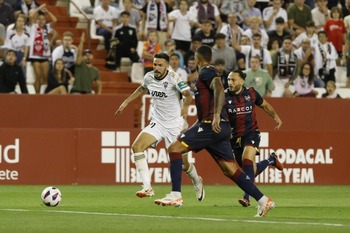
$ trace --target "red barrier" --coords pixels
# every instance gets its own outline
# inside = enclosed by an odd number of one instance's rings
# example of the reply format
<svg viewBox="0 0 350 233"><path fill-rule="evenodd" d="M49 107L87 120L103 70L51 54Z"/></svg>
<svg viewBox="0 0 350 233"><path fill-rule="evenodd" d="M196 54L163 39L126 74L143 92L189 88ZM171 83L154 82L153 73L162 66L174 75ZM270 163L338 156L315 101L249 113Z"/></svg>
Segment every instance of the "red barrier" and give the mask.
<svg viewBox="0 0 350 233"><path fill-rule="evenodd" d="M0 128L107 128L115 128L130 129L134 127L134 112L137 107L140 108L139 102L135 102L128 107L120 117L115 118L114 113L127 95L69 95L65 96L55 95L6 95L2 94L0 104L1 113Z"/></svg>
<svg viewBox="0 0 350 233"><path fill-rule="evenodd" d="M288 99L276 98L265 99L275 108L283 122L281 130L284 131L308 131L312 130L321 131L337 131L350 130L350 122L347 118L350 113L350 99L325 99L303 98L292 98ZM265 131L273 130L275 123L270 116L267 115L264 111L257 107L258 124L260 129ZM144 126L148 124L150 119L150 97L145 95L142 100L145 105L145 110L144 119L140 120L144 122ZM188 120L190 124L194 123L197 119L197 112L194 104L189 107L189 115Z"/></svg>
<svg viewBox="0 0 350 233"><path fill-rule="evenodd" d="M113 114L117 106L121 103L125 96L71 96L64 97L58 96L53 97L45 96L22 96L2 95L0 105L2 110L0 125L0 184L131 184L140 182L130 156L130 147L140 130L132 129L133 119L129 116L134 114L132 107L126 109L121 118L114 118ZM348 100L340 100L324 101L313 99L268 99L280 114L284 122L282 129L278 131L273 131L274 121L259 111L259 124L262 130L261 154L258 160L263 159L272 151L276 151L285 166L284 172L280 172L271 167L256 180L260 183L281 184L328 184L350 185L350 180L347 175L347 166L350 162L350 157L345 155L350 151L347 142L350 132L350 125L347 119L350 112ZM232 182L224 176L207 152L203 151L190 157L207 184L229 184ZM170 183L170 178L166 151L162 144L156 149L150 149L146 151L149 161L153 183L157 184ZM184 174L184 184L190 184L189 179Z"/></svg>

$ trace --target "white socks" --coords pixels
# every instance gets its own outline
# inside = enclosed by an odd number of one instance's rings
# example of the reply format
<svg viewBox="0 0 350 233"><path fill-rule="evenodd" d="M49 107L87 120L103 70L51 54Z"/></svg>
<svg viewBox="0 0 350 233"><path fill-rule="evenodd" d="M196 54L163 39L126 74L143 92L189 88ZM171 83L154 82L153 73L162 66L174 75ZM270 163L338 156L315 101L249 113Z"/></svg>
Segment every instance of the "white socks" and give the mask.
<svg viewBox="0 0 350 233"><path fill-rule="evenodd" d="M265 195L259 199L258 202L260 206L263 206L267 203L268 199Z"/></svg>
<svg viewBox="0 0 350 233"><path fill-rule="evenodd" d="M139 173L140 174L143 185L143 188L146 189L151 188L150 176L149 171L148 165L144 152L133 153L134 157L135 163L136 168Z"/></svg>
<svg viewBox="0 0 350 233"><path fill-rule="evenodd" d="M172 197L179 198L181 198L182 197L181 192L174 191L170 191L172 192L170 193Z"/></svg>
<svg viewBox="0 0 350 233"><path fill-rule="evenodd" d="M200 179L196 170L195 166L191 163L190 162L190 166L188 170L186 171L185 171L188 176L189 176L192 181L193 184L196 184L200 182Z"/></svg>

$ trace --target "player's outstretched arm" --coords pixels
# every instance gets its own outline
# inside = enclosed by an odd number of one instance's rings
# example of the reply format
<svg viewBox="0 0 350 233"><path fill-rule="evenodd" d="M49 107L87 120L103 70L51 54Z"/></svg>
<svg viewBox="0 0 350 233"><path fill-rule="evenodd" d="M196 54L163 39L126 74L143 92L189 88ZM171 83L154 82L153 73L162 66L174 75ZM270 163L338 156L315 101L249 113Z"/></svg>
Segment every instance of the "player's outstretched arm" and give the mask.
<svg viewBox="0 0 350 233"><path fill-rule="evenodd" d="M119 116L127 105L134 100L140 96L146 93L147 93L148 89L142 86L139 86L128 98L124 100L124 101L119 107L115 113L115 116Z"/></svg>
<svg viewBox="0 0 350 233"><path fill-rule="evenodd" d="M219 77L215 77L211 82L210 87L214 92L214 116L212 124L212 128L214 132L218 133L221 131L220 122L220 116L225 100L224 88L222 84L221 80Z"/></svg>
<svg viewBox="0 0 350 233"><path fill-rule="evenodd" d="M282 122L276 111L274 109L271 104L269 104L265 99L264 101L260 107L270 116L274 119L277 124L278 125L274 128L277 130L281 127L282 123Z"/></svg>

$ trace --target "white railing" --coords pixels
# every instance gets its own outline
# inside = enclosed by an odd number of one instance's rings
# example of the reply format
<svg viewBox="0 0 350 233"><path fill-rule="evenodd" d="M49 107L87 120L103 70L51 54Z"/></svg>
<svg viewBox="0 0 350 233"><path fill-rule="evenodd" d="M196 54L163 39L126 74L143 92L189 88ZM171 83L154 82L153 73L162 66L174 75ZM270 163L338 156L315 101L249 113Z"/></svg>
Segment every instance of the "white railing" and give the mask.
<svg viewBox="0 0 350 233"><path fill-rule="evenodd" d="M68 6L67 10L68 8L68 15L69 15L71 4L69 3L73 3L72 4L78 11L87 21L88 22L87 33L87 40L88 48L91 49L91 34L90 30L91 22L92 21L90 17L73 1L71 0L67 1L69 2Z"/></svg>

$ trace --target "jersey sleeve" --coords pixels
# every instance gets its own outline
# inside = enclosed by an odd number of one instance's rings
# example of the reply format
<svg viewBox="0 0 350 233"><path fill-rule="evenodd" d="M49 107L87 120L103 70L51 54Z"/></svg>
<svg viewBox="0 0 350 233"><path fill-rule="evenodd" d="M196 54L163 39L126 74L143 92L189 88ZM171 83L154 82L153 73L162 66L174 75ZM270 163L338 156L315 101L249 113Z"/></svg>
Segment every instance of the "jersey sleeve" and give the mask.
<svg viewBox="0 0 350 233"><path fill-rule="evenodd" d="M181 77L174 72L171 72L171 75L173 75L175 83L176 83L176 89L180 92L182 93L187 90L190 90L190 88L181 78Z"/></svg>
<svg viewBox="0 0 350 233"><path fill-rule="evenodd" d="M168 16L170 20L175 19L179 18L178 17L178 11L176 10L171 11L168 15Z"/></svg>
<svg viewBox="0 0 350 233"><path fill-rule="evenodd" d="M248 88L251 90L248 90L252 93L253 92L255 96L255 103L257 106L261 106L263 104L264 100L258 92L252 87Z"/></svg>
<svg viewBox="0 0 350 233"><path fill-rule="evenodd" d="M94 8L93 15L93 16L95 20L97 25L97 21L102 20L103 20L103 14L100 14L99 9L100 8Z"/></svg>
<svg viewBox="0 0 350 233"><path fill-rule="evenodd" d="M206 86L210 87L210 85L212 81L215 77L219 77L218 76L215 70L216 69L207 69L202 73L201 74L201 78L203 82Z"/></svg>
<svg viewBox="0 0 350 233"><path fill-rule="evenodd" d="M142 87L148 89L149 82L148 79L149 81L148 77L150 76L150 72L146 73L146 75L144 76L143 83L141 85Z"/></svg>

